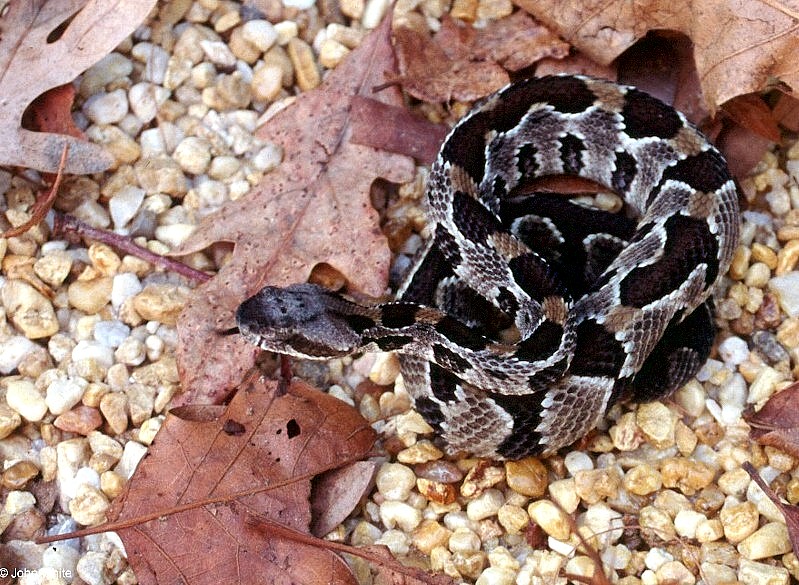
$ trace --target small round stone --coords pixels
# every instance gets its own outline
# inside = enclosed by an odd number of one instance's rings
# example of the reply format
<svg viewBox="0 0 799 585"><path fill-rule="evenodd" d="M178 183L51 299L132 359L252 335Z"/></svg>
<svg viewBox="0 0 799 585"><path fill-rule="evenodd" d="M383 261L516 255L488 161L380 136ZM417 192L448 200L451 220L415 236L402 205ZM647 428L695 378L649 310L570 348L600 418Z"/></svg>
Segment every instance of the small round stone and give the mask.
<svg viewBox="0 0 799 585"><path fill-rule="evenodd" d="M6 401L7 405L28 421L36 422L41 420L47 412L47 405L44 398L36 388L32 381L24 379L15 379L6 383Z"/></svg>
<svg viewBox="0 0 799 585"><path fill-rule="evenodd" d="M14 371L19 365L27 354L34 351L37 345L25 337L18 335L13 335L3 339L0 343L0 374L7 375Z"/></svg>
<svg viewBox="0 0 799 585"><path fill-rule="evenodd" d="M105 521L105 515L110 505L107 497L103 494L101 490L93 486L85 484L81 484L74 498L69 501L69 511L75 521L80 524L88 526L101 523Z"/></svg>
<svg viewBox="0 0 799 585"><path fill-rule="evenodd" d="M725 536L727 540L734 544L740 542L753 533L758 528L758 512L756 506L750 502L745 502L740 504L734 504L724 508L719 513L719 518L722 524Z"/></svg>
<svg viewBox="0 0 799 585"><path fill-rule="evenodd" d="M421 511L403 502L389 500L380 504L379 508L379 512L382 523L388 528L391 529L397 526L405 532L411 532L419 525L422 519Z"/></svg>
<svg viewBox="0 0 799 585"><path fill-rule="evenodd" d="M133 298L133 303L136 310L144 319L160 322L169 325L175 325L178 317L188 299L190 292L187 287L167 284L154 284L148 286Z"/></svg>
<svg viewBox="0 0 799 585"><path fill-rule="evenodd" d="M501 491L494 489L488 489L467 504L467 515L471 521L479 521L496 515L501 506L504 504L504 498Z"/></svg>
<svg viewBox="0 0 799 585"><path fill-rule="evenodd" d="M118 89L108 93L101 92L93 95L87 99L83 106L83 111L89 120L98 125L105 125L114 124L120 122L128 112L128 99L124 89Z"/></svg>
<svg viewBox="0 0 799 585"><path fill-rule="evenodd" d="M670 447L674 444L675 429L677 418L665 405L659 402L651 402L639 405L636 415L636 422L650 443L652 443L656 448L663 449Z"/></svg>
<svg viewBox="0 0 799 585"><path fill-rule="evenodd" d="M375 480L378 491L388 500L397 500L402 501L407 499L416 484L416 479L412 469L402 464L387 463L382 465L377 474Z"/></svg>
<svg viewBox="0 0 799 585"><path fill-rule="evenodd" d="M546 468L537 457L529 457L524 459L516 461L509 461L505 462L506 480L509 488L523 495L535 498L540 498L546 492L548 480L548 473Z"/></svg>
<svg viewBox="0 0 799 585"><path fill-rule="evenodd" d="M45 401L51 413L58 415L65 413L80 401L87 384L85 380L72 378L54 380L47 388Z"/></svg>
<svg viewBox="0 0 799 585"><path fill-rule="evenodd" d="M451 535L448 542L448 546L449 550L456 553L459 552L474 552L480 550L481 542L479 536L473 531L465 527L461 527L456 529Z"/></svg>
<svg viewBox="0 0 799 585"><path fill-rule="evenodd" d="M540 500L530 504L527 511L531 520L541 527L548 535L556 539L564 541L568 540L571 530L571 525L565 513L549 500Z"/></svg>
<svg viewBox="0 0 799 585"><path fill-rule="evenodd" d="M0 298L11 321L28 339L38 339L51 336L58 332L59 326L52 303L41 293L29 284L20 280L13 279L6 281L0 292Z"/></svg>
<svg viewBox="0 0 799 585"><path fill-rule="evenodd" d="M203 138L193 136L189 136L179 143L173 154L174 158L185 172L196 175L205 173L211 161L211 144Z"/></svg>
<svg viewBox="0 0 799 585"><path fill-rule="evenodd" d="M111 277L100 277L90 280L79 280L70 284L67 291L68 298L70 305L90 315L97 313L109 303L113 282Z"/></svg>
<svg viewBox="0 0 799 585"><path fill-rule="evenodd" d="M245 23L242 27L243 38L262 52L269 50L277 42L278 34L273 25L269 21L260 19L255 19Z"/></svg>
<svg viewBox="0 0 799 585"><path fill-rule="evenodd" d="M780 522L771 522L761 527L738 544L737 549L745 558L752 560L757 560L785 554L792 550L791 543L786 525Z"/></svg>

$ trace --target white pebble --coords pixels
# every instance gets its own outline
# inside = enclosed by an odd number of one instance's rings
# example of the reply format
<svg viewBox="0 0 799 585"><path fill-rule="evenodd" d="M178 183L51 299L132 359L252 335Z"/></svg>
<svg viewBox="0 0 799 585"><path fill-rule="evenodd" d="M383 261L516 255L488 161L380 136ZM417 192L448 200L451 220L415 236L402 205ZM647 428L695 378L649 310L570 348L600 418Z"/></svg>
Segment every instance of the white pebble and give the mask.
<svg viewBox="0 0 799 585"><path fill-rule="evenodd" d="M145 194L144 190L139 187L131 185L127 185L116 192L109 202L109 208L115 228L119 229L124 227L137 213L144 199Z"/></svg>
<svg viewBox="0 0 799 585"><path fill-rule="evenodd" d="M122 305L124 301L140 292L143 288L137 276L132 273L127 272L118 274L113 277L111 300L112 307L116 310Z"/></svg>
<svg viewBox="0 0 799 585"><path fill-rule="evenodd" d="M504 496L499 490L493 489L488 489L479 496L468 503L467 508L467 515L471 521L479 521L496 515L499 510L504 503Z"/></svg>
<svg viewBox="0 0 799 585"><path fill-rule="evenodd" d="M104 346L113 348L117 348L130 334L130 328L120 321L116 320L98 321L94 327L94 339Z"/></svg>
<svg viewBox="0 0 799 585"><path fill-rule="evenodd" d="M51 413L55 415L60 415L69 410L80 401L87 385L85 380L77 378L67 378L65 379L57 379L50 383L47 388L45 401Z"/></svg>
<svg viewBox="0 0 799 585"><path fill-rule="evenodd" d="M145 66L142 72L142 80L151 82L157 85L162 85L164 80L170 56L168 52L161 47L148 42L142 42L135 45L131 50L131 55L139 61L144 62Z"/></svg>
<svg viewBox="0 0 799 585"><path fill-rule="evenodd" d="M727 365L732 366L736 366L747 360L749 356L749 351L748 344L742 338L735 336L731 336L720 343L718 348L720 356Z"/></svg>
<svg viewBox="0 0 799 585"><path fill-rule="evenodd" d="M264 172L269 172L278 166L282 160L283 154L282 148L275 144L269 143L258 151L252 159L253 165L258 169Z"/></svg>
<svg viewBox="0 0 799 585"><path fill-rule="evenodd" d="M124 118L128 111L128 102L126 94L123 89L118 89L108 93L102 92L89 97L83 105L83 111L88 118L94 123L103 125L112 124L119 122Z"/></svg>
<svg viewBox="0 0 799 585"><path fill-rule="evenodd" d="M421 523L422 517L421 511L404 502L396 501L386 501L380 504L379 511L381 520L386 527L390 529L397 526L405 532L411 532Z"/></svg>
<svg viewBox="0 0 799 585"><path fill-rule="evenodd" d="M128 96L131 110L142 123L148 123L155 119L158 112L158 108L169 98L170 94L169 90L151 83L142 82L134 85L129 89Z"/></svg>
<svg viewBox="0 0 799 585"><path fill-rule="evenodd" d="M677 534L682 537L691 539L695 538L697 527L703 522L707 521L707 517L702 514L693 510L687 509L679 510L674 519L674 524Z"/></svg>
<svg viewBox="0 0 799 585"><path fill-rule="evenodd" d="M390 4L390 0L367 0L361 20L361 23L365 29L374 29L379 25L387 11Z"/></svg>
<svg viewBox="0 0 799 585"><path fill-rule="evenodd" d="M396 463L386 463L381 466L376 476L376 485L379 492L388 500L397 500L401 501L407 499L416 483L415 473L408 467L404 465Z"/></svg>
<svg viewBox="0 0 799 585"><path fill-rule="evenodd" d="M32 422L36 422L41 420L47 412L48 408L44 398L39 392L31 381L24 379L16 379L7 383L6 390L6 402L10 408L14 410L27 420Z"/></svg>
<svg viewBox="0 0 799 585"><path fill-rule="evenodd" d="M8 375L17 368L23 357L35 349L36 344L24 336L14 335L0 342L0 374Z"/></svg>
<svg viewBox="0 0 799 585"><path fill-rule="evenodd" d="M6 496L4 510L7 514L16 515L34 507L36 502L35 497L30 492L18 491L14 490L9 492Z"/></svg>
<svg viewBox="0 0 799 585"><path fill-rule="evenodd" d="M593 470L594 466L593 462L587 454L579 451L572 451L565 456L564 461L565 466L570 475L574 476L579 471Z"/></svg>
<svg viewBox="0 0 799 585"><path fill-rule="evenodd" d="M268 50L277 42L278 34L274 27L268 20L257 19L246 22L242 27L242 35L245 40L263 52Z"/></svg>
<svg viewBox="0 0 799 585"><path fill-rule="evenodd" d="M799 316L799 271L792 271L786 274L772 278L768 282L768 289L777 296L781 307L789 317L795 317Z"/></svg>
<svg viewBox="0 0 799 585"><path fill-rule="evenodd" d="M464 553L475 552L480 549L481 544L479 536L473 531L467 528L457 528L450 537L448 543L448 548L455 553L459 552Z"/></svg>
<svg viewBox="0 0 799 585"><path fill-rule="evenodd" d="M189 136L182 140L174 150L173 157L185 172L196 175L205 173L211 160L211 145L206 139L194 136Z"/></svg>
<svg viewBox="0 0 799 585"><path fill-rule="evenodd" d="M300 10L306 10L310 8L315 4L315 0L283 0L283 6L288 7L296 8Z"/></svg>
<svg viewBox="0 0 799 585"><path fill-rule="evenodd" d="M206 55L211 62L222 67L233 67L236 63L236 58L227 45L221 41L200 40L200 45Z"/></svg>
<svg viewBox="0 0 799 585"><path fill-rule="evenodd" d="M176 248L186 240L196 229L198 225L190 224L178 224L160 226L155 229L155 238L171 248Z"/></svg>
<svg viewBox="0 0 799 585"><path fill-rule="evenodd" d="M167 153L166 145L161 128L151 128L142 131L139 138L139 142L141 147L141 158L147 158L157 155Z"/></svg>
<svg viewBox="0 0 799 585"><path fill-rule="evenodd" d="M129 479L132 475L140 461L147 452L147 447L135 441L130 440L125 444L122 456L114 471L125 479Z"/></svg>
<svg viewBox="0 0 799 585"><path fill-rule="evenodd" d="M93 359L100 365L106 369L112 366L114 362L113 349L96 341L90 340L80 340L72 351L72 358L73 362L85 359Z"/></svg>
<svg viewBox="0 0 799 585"><path fill-rule="evenodd" d="M651 570L655 571L666 562L674 561L674 557L664 549L655 547L650 549L647 553L644 559L645 566Z"/></svg>

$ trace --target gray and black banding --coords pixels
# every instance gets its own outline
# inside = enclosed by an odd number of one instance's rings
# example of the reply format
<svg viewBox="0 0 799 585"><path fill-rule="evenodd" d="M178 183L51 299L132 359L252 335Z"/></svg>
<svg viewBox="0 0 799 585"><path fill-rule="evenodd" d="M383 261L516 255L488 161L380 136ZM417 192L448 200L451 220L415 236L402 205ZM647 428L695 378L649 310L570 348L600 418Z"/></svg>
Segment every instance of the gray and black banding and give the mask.
<svg viewBox="0 0 799 585"><path fill-rule="evenodd" d="M265 290L241 305L236 315L239 332L266 349L315 359L374 349L399 352L405 384L418 410L454 451L467 450L478 456L514 459L558 450L590 432L611 405L622 399L649 400L667 395L692 377L710 353L714 334L711 294L728 268L739 235L737 194L723 157L679 112L637 89L582 76L555 76L517 81L479 103L449 134L431 171L426 194L432 238L407 276L396 304L361 304L313 285ZM530 192L540 177L562 173L593 180L618 194L625 206L619 214L576 206L565 196Z"/></svg>

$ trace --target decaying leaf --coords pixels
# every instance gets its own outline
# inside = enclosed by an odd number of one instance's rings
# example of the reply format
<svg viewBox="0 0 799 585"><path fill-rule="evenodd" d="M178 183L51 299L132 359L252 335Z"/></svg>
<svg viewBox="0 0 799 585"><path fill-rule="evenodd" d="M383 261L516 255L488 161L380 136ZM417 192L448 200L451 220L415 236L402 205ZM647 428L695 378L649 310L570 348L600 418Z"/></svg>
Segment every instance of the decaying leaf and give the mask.
<svg viewBox="0 0 799 585"><path fill-rule="evenodd" d="M113 163L112 158L100 147L64 134L31 131L21 127L23 115L29 104L49 89L69 83L78 75L111 51L138 26L155 5L155 0L128 0L121 2L114 0L11 0L0 18L0 100L4 106L0 110L0 130L4 138L0 145L0 164L25 167L52 173L56 171L65 145L70 147L65 171L69 174L82 174L103 171ZM68 22L63 31L58 28ZM50 35L60 35L55 41Z"/></svg>
<svg viewBox="0 0 799 585"><path fill-rule="evenodd" d="M774 447L784 451L795 457L799 458L799 410L796 406L799 402L799 383L794 383L772 396L758 412L751 412L745 413L744 418L751 427L750 436L760 444Z"/></svg>
<svg viewBox="0 0 799 585"><path fill-rule="evenodd" d="M206 406L198 408L186 407L182 415L192 414L192 420L169 415L155 441L149 456L142 461L122 496L115 501L109 519L113 522L132 521L133 525L118 530L139 583L146 585L173 583L209 584L232 583L243 585L260 583L351 584L356 583L342 559L328 550L290 540L269 532L269 522L309 537L311 480L315 475L366 456L372 445L376 434L355 409L302 383L293 383L283 396L275 396L275 383L256 382L239 390L227 408ZM252 518L261 518L267 527L254 527Z"/></svg>
<svg viewBox="0 0 799 585"><path fill-rule="evenodd" d="M397 78L407 92L418 99L430 102L441 102L453 99L469 101L483 97L507 84L509 79L506 69L513 71L521 69L545 57L562 58L568 53L568 45L522 12L516 12L508 17L490 22L485 28L479 29L460 25L453 19L445 15L440 29L433 39L417 30L401 27L394 34L402 75Z"/></svg>
<svg viewBox="0 0 799 585"><path fill-rule="evenodd" d="M231 259L214 278L197 290L183 312L178 325L180 340L178 355L183 384L190 391L178 397L179 402L217 402L241 381L253 364L255 351L237 336L221 336L216 332L232 326L235 307L266 284L281 285L305 281L316 263L327 263L345 276L351 288L375 297L383 294L387 282L390 252L369 197L371 183L379 177L398 183L409 181L414 175L413 160L350 142L352 97L359 95L373 97L392 105L403 104L398 88L389 88L374 95L371 88L385 83L384 73L395 70L395 60L389 37L389 19L369 36L314 90L303 94L275 116L258 132L284 149L283 163L245 197L225 205L219 212L204 219L196 231L175 253L181 255L204 248L214 242L225 241L237 244Z"/></svg>
<svg viewBox="0 0 799 585"><path fill-rule="evenodd" d="M792 87L799 87L799 68L795 59L788 57L796 53L799 18L796 3L760 2L732 0L701 0L665 3L660 0L644 0L636 2L620 0L514 0L515 4L521 7L573 45L601 63L608 64L650 30L670 30L682 32L693 41L695 60L707 108L712 113L723 103L736 96L761 91L775 78Z"/></svg>
<svg viewBox="0 0 799 585"><path fill-rule="evenodd" d="M374 476L376 469L376 464L371 461L358 461L350 465L327 472L315 481L311 500L312 514L311 532L316 536L323 537L339 524L345 520L359 502L369 491L374 484Z"/></svg>

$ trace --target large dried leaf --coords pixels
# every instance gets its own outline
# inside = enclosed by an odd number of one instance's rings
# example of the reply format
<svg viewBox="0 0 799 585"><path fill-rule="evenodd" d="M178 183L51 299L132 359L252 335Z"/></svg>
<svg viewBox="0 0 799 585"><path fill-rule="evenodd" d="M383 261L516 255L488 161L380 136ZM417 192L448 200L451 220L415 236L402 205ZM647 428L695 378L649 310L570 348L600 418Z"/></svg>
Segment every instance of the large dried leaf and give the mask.
<svg viewBox="0 0 799 585"><path fill-rule="evenodd" d="M794 88L799 87L799 66L795 58L799 26L799 3L795 0L776 2L756 0L695 0L691 2L664 2L660 0L642 0L634 2L623 0L513 0L516 4L555 31L563 38L601 63L608 64L650 30L672 30L681 32L693 41L695 61L708 110L713 114L719 105L738 95L760 91L775 78Z"/></svg>
<svg viewBox="0 0 799 585"><path fill-rule="evenodd" d="M235 242L232 260L209 282L197 289L178 321L180 344L178 354L182 380L189 392L178 398L181 402L218 402L230 389L236 386L253 364L254 350L236 336L223 337L215 333L232 325L235 307L266 284L283 285L306 280L317 263L327 263L345 276L351 288L373 296L384 294L391 255L377 215L370 202L370 187L377 177L399 183L409 181L415 171L412 159L350 142L352 98L359 95L374 97L391 105L402 105L402 97L395 87L373 95L372 88L385 82L384 73L395 70L395 60L389 37L390 19L373 32L326 79L319 88L299 96L295 102L277 114L258 133L284 148L283 163L245 197L225 205L219 212L205 219L196 231L175 254L183 254L201 249L217 241Z"/></svg>
<svg viewBox="0 0 799 585"><path fill-rule="evenodd" d="M141 585L176 583L253 585L262 583L333 584L356 584L345 563L334 553L316 546L299 543L270 533L268 521L307 536L311 517L309 499L312 476L366 456L376 436L373 430L355 409L302 383L292 384L285 395L275 397L275 384L257 382L239 391L228 407L186 407L182 413L185 419L169 414L148 456L140 465L123 494L114 503L109 519L115 522L132 521L132 526L117 530L124 543L130 563Z"/></svg>
<svg viewBox="0 0 799 585"><path fill-rule="evenodd" d="M799 457L799 407L799 383L794 383L772 396L758 412L748 412L744 414L744 418L751 428L750 437L762 445L771 446L784 451L795 457Z"/></svg>
<svg viewBox="0 0 799 585"><path fill-rule="evenodd" d="M111 51L137 27L156 4L154 0L16 0L10 0L0 21L0 86L0 132L3 136L0 146L0 164L25 167L47 172L55 172L65 145L70 147L65 171L70 174L84 174L106 170L114 160L100 147L64 134L34 132L21 127L22 117L28 105L47 90L68 83ZM50 36L60 34L57 40L50 42ZM69 20L63 31L56 30Z"/></svg>

